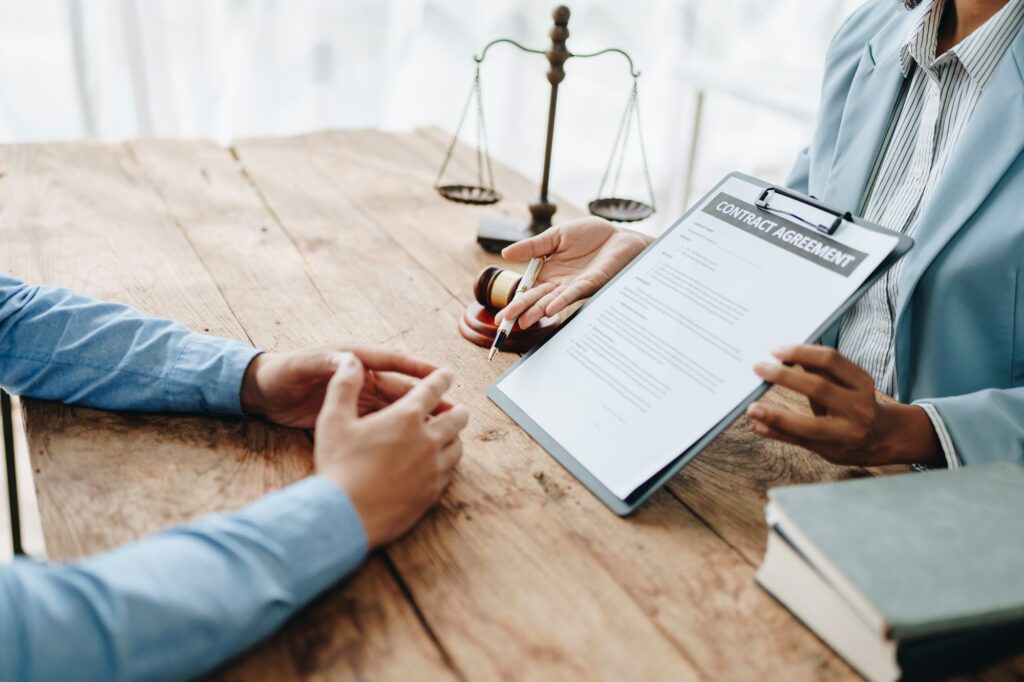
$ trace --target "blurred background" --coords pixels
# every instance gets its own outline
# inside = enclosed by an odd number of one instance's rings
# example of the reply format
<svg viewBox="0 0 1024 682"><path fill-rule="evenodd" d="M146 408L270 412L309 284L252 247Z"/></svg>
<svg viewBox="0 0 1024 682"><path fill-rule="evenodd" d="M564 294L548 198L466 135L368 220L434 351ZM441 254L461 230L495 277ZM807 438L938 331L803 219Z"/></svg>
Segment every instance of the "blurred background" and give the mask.
<svg viewBox="0 0 1024 682"><path fill-rule="evenodd" d="M475 55L491 38L508 37L538 49L547 47L553 0L85 0L0 0L0 143L93 139L118 140L142 136L211 138L225 145L239 137L295 134L323 129L370 127L395 131L434 125L453 132L472 82ZM861 0L572 0L569 50L587 52L613 46L629 51L640 71L640 114L659 212L641 228L659 233L727 171L739 170L780 182L813 130L823 62L832 34ZM632 84L624 59L610 55L588 60L570 60L560 93L551 178L552 191L582 207L596 194ZM532 178L540 178L548 98L545 58L499 45L491 50L481 70L486 124L492 156ZM640 152L634 136L626 154L620 192L645 198ZM462 133L472 144L476 121L470 116Z"/></svg>

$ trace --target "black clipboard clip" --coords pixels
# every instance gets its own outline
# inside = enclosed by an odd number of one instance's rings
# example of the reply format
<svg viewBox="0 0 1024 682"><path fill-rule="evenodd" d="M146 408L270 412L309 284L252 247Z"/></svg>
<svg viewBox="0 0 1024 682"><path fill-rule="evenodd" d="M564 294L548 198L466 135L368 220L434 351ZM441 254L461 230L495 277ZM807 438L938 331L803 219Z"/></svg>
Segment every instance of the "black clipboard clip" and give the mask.
<svg viewBox="0 0 1024 682"><path fill-rule="evenodd" d="M826 206L815 199L803 196L781 187L769 186L764 188L755 203L758 208L780 215L795 219L824 234L832 236L843 222L853 220L851 213L847 211L842 211ZM807 205L834 216L834 220L828 225L809 220L795 213L772 207L770 201L776 195L781 195Z"/></svg>

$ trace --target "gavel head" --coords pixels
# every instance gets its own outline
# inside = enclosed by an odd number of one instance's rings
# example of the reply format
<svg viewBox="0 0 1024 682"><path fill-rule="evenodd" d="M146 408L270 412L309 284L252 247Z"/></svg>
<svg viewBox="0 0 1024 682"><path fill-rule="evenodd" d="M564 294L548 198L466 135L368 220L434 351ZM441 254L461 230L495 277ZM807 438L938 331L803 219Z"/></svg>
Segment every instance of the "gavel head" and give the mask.
<svg viewBox="0 0 1024 682"><path fill-rule="evenodd" d="M522 273L497 267L492 265L485 268L479 273L474 286L474 292L476 301L490 312L495 313L504 308L511 300L522 278Z"/></svg>
<svg viewBox="0 0 1024 682"><path fill-rule="evenodd" d="M458 324L459 333L465 338L478 346L489 348L493 342L498 331L498 325L495 321L495 315L510 302L522 279L522 274L495 266L489 266L482 270L477 277L474 286L474 301L470 302ZM525 330L516 325L501 348L510 352L526 352L550 336L558 327L560 322L557 315L543 318Z"/></svg>

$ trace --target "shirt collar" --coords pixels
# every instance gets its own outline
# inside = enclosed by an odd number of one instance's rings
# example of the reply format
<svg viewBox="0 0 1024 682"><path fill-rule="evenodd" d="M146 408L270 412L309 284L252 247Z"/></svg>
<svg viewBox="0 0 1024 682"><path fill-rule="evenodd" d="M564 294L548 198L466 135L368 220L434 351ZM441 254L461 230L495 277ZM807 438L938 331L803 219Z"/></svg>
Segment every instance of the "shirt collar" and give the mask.
<svg viewBox="0 0 1024 682"><path fill-rule="evenodd" d="M908 76L914 63L926 69L934 69L949 59L958 59L977 86L983 88L993 74L1002 56L1024 24L1024 0L1012 0L978 29L943 55L936 56L937 34L947 0L924 0L910 33L900 49L900 63L904 76Z"/></svg>

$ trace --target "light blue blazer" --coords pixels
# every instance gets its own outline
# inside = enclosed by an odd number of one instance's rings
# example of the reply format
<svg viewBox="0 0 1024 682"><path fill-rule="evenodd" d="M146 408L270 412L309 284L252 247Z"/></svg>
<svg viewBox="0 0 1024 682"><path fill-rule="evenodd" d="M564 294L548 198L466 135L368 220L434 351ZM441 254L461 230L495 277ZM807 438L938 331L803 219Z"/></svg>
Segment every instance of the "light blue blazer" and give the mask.
<svg viewBox="0 0 1024 682"><path fill-rule="evenodd" d="M929 202L922 209L914 247L906 257L899 281L895 335L896 396L903 402L922 401L934 404L943 419L959 455L965 465L1002 459L1024 463L1024 142L1024 31L1020 32L1003 57ZM855 212L860 208L869 178L903 84L898 54L918 11L908 12L895 0L873 0L858 10L838 32L828 54L819 119L812 143L800 155L787 184L830 205ZM825 344L836 344L837 328L822 338Z"/></svg>

